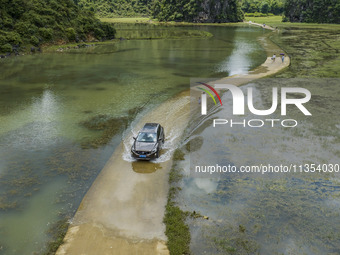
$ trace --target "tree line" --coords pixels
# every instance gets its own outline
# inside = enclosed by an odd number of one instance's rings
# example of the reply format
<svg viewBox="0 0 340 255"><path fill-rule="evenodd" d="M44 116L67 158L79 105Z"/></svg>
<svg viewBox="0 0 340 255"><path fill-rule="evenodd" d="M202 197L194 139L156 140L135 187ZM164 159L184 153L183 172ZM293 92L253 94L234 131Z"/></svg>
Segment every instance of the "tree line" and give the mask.
<svg viewBox="0 0 340 255"><path fill-rule="evenodd" d="M143 16L155 18L161 21L215 22L235 22L242 21L245 13L284 14L283 21L300 22L333 23L340 23L340 0L334 0L216 0L0 0L0 52L14 52L22 45L40 46L45 43L68 42L78 42L93 39L102 40L114 37L115 31L112 25L98 21L95 15L102 17L131 16Z"/></svg>
<svg viewBox="0 0 340 255"><path fill-rule="evenodd" d="M152 5L153 7L154 1L152 0L74 0L77 5L81 8L90 10L97 13L101 17L106 17L110 18L115 17L130 17L143 16L147 17L151 15Z"/></svg>
<svg viewBox="0 0 340 255"><path fill-rule="evenodd" d="M243 15L241 8L241 4L239 0L75 0L78 5L82 8L85 8L95 12L102 17L131 17L142 16L155 18L161 21L177 21L200 22L233 22L242 21Z"/></svg>
<svg viewBox="0 0 340 255"><path fill-rule="evenodd" d="M46 43L54 43L62 41L67 42L74 42L87 41L90 39L95 39L100 40L114 38L115 31L112 25L100 22L90 10L82 9L77 6L72 0L0 0L0 52L17 52L21 50L22 45L29 45L37 47Z"/></svg>
<svg viewBox="0 0 340 255"><path fill-rule="evenodd" d="M154 2L152 12L152 16L157 19L161 21L178 21L201 22L238 22L243 20L243 14L239 0L158 0Z"/></svg>
<svg viewBox="0 0 340 255"><path fill-rule="evenodd" d="M202 22L236 22L242 20L244 14L251 16L264 16L272 14L277 15L283 15L283 21L300 22L331 23L340 23L340 0L74 0L80 7L94 11L100 16L105 17L115 17L126 16L130 17L137 16L143 16L155 18L161 21L179 21Z"/></svg>
<svg viewBox="0 0 340 255"><path fill-rule="evenodd" d="M340 23L340 0L286 0L284 8L284 21L298 22L317 23Z"/></svg>
<svg viewBox="0 0 340 255"><path fill-rule="evenodd" d="M260 0L242 0L242 9L244 13L258 13L267 14L271 13L277 15L279 15L283 13L284 9L284 0L264 0L266 1Z"/></svg>

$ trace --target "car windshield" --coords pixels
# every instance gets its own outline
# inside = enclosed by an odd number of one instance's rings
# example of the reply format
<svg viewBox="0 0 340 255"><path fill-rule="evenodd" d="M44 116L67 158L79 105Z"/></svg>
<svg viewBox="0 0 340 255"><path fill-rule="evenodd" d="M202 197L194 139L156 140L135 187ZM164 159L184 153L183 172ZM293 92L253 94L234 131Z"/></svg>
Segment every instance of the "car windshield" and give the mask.
<svg viewBox="0 0 340 255"><path fill-rule="evenodd" d="M152 143L157 141L157 138L156 133L152 133L140 132L137 138L137 141L140 142L145 142Z"/></svg>

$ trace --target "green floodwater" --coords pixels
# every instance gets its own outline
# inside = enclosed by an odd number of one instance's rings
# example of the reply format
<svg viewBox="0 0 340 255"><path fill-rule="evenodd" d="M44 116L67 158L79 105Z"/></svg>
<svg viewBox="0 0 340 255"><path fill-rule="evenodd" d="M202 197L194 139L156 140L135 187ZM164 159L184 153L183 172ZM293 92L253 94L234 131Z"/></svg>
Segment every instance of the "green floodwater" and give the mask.
<svg viewBox="0 0 340 255"><path fill-rule="evenodd" d="M182 149L186 152L186 160L178 164L185 170L185 176L179 184L180 188L178 202L183 211L196 212L209 217L209 220L192 218L188 220L191 236L190 248L193 254L311 254L340 254L340 172L319 172L275 173L267 174L255 173L195 174L194 167L208 165L244 166L268 165L275 166L295 164L340 164L340 120L336 117L340 109L339 94L340 96L339 79L304 78L284 79L262 79L242 87L244 94L249 86L254 89L254 104L256 109L269 109L272 104L272 87L293 87L302 87L311 91L312 99L305 105L313 116L305 116L295 107L289 105L286 116L281 116L279 111L269 117L273 119L294 119L298 121L298 126L294 128L284 128L277 125L274 129L268 125L258 128L223 125L212 128L212 119L221 118L240 122L244 119L267 119L267 116L254 116L247 110L245 116L232 116L232 95L226 92L222 97L223 107L209 107L209 112L204 119L193 111L191 126L187 139L190 143L190 153L185 145Z"/></svg>
<svg viewBox="0 0 340 255"><path fill-rule="evenodd" d="M0 254L12 255L17 254L40 254L46 249L46 245L51 239L50 233L59 219L72 217L85 193L116 147L120 143L123 132L129 132L130 123L149 109L189 87L189 77L221 77L237 73L245 72L263 62L266 58L264 50L258 45L256 38L264 33L261 29L242 27L195 27L189 29L201 29L211 32L214 36L210 38L143 40L123 40L113 44L68 51L15 57L0 61ZM137 34L149 29L144 25L131 25L131 27L122 27L121 33L130 34ZM157 35L168 32L168 28L152 28ZM187 28L170 28L182 31Z"/></svg>

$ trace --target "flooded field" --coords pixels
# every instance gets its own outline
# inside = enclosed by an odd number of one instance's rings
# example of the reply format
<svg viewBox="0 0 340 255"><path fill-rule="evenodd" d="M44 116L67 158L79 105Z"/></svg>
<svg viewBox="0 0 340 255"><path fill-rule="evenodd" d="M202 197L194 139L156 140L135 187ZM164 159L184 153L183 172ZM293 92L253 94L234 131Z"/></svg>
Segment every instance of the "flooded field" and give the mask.
<svg viewBox="0 0 340 255"><path fill-rule="evenodd" d="M183 211L188 211L192 216L187 218L191 236L190 250L196 254L340 254L340 236L338 231L340 224L340 175L339 171L319 172L307 172L306 167L301 171L286 173L247 173L195 174L193 167L197 165L217 165L246 166L273 165L271 166L313 164L339 164L340 152L340 122L336 115L340 108L338 97L340 93L339 79L281 79L277 78L260 80L241 87L244 92L251 86L254 91L254 104L257 109L269 109L272 103L272 87L302 87L310 90L313 99L305 105L313 116L305 116L294 106L288 107L287 116L281 116L279 110L269 118L278 119L295 119L298 123L298 127L290 128L265 126L260 128L220 125L213 128L212 123L213 119L233 119L240 122L244 119L260 119L265 120L268 116L256 116L247 111L245 116L232 116L232 99L230 91L222 95L223 106L212 107L204 119L199 115L192 114L192 121L182 150L185 154L185 160L177 162L179 169L183 169L184 177L178 184L180 191L176 200ZM199 215L206 216L208 220L202 217L191 217Z"/></svg>
<svg viewBox="0 0 340 255"><path fill-rule="evenodd" d="M129 132L134 130L133 121L141 118L144 113L189 87L189 78L197 76L214 77L222 77L239 72L245 72L261 64L266 57L264 51L255 39L263 34L263 30L244 27L192 27L191 29L202 29L212 33L213 37L205 38L154 40L123 40L114 44L61 52L31 55L0 60L0 247L0 254L41 254L52 247L58 223L71 219L84 195L121 140Z"/></svg>

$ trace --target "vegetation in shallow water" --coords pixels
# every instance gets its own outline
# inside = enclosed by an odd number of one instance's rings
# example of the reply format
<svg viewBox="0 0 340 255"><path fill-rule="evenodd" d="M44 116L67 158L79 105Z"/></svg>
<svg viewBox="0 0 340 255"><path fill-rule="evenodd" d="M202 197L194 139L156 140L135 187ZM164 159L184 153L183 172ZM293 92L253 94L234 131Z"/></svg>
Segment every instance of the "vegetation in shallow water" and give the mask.
<svg viewBox="0 0 340 255"><path fill-rule="evenodd" d="M184 160L184 155L185 155L180 149L176 149L173 155L173 158L175 161Z"/></svg>
<svg viewBox="0 0 340 255"><path fill-rule="evenodd" d="M64 140L59 140L51 150L50 156L46 158L46 167L40 168L35 165L34 161L21 162L16 159L8 163L7 168L9 174L0 177L0 211L17 210L24 208L28 201L27 197L34 195L40 188L43 183L48 183L50 179L58 175L67 176L69 182L73 184L74 191L64 194L55 202L63 203L72 197L72 201L79 198L75 196L83 196L82 190L86 189L86 185L94 179L100 169L104 166L100 163L101 151L95 151L90 149L101 147L108 144L112 139L116 135L123 132L126 128L130 120L134 118L141 108L133 108L128 111L125 116L118 118L114 118L104 115L99 115L92 117L80 124L88 129L98 133L97 137L81 142L82 149L76 144L72 144ZM0 142L6 143L5 137L0 137ZM11 135L7 134L6 139L10 139ZM32 169L35 170L33 175Z"/></svg>
<svg viewBox="0 0 340 255"><path fill-rule="evenodd" d="M169 174L169 183L171 184L175 184L181 180L183 176L181 173L182 169L171 169L170 173Z"/></svg>
<svg viewBox="0 0 340 255"><path fill-rule="evenodd" d="M4 210L13 209L17 207L17 202L11 200L13 199L10 199L10 200L2 194L2 197L0 199L0 210Z"/></svg>
<svg viewBox="0 0 340 255"><path fill-rule="evenodd" d="M199 150L203 144L203 137L199 136L197 137L196 137L190 140L185 146L186 150L189 152L193 152Z"/></svg>
<svg viewBox="0 0 340 255"><path fill-rule="evenodd" d="M180 173L184 170L179 168L176 162L184 159L184 155L181 150L177 149L174 154L174 162L169 174L169 180L170 186L166 208L166 209L163 221L166 226L166 234L168 238L167 245L171 255L184 254L190 254L190 250L189 246L190 242L190 233L188 225L186 223L187 218L190 214L189 212L185 212L181 210L175 201L177 192L179 191L178 183L182 178L182 174Z"/></svg>
<svg viewBox="0 0 340 255"><path fill-rule="evenodd" d="M80 123L80 125L90 130L95 131L100 131L102 135L89 141L82 142L82 148L97 148L104 145L107 145L115 135L123 132L127 127L130 120L134 118L141 109L141 108L137 107L129 110L126 116L118 117L112 117L105 115L99 115L92 117L89 119Z"/></svg>
<svg viewBox="0 0 340 255"><path fill-rule="evenodd" d="M14 209L18 210L22 205L23 201L25 201L25 198L30 196L36 191L37 191L40 184L39 178L31 172L29 165L28 167L27 164L24 170L24 174L19 176L14 175L0 178L1 191L0 194L0 212L1 210L5 211ZM12 166L15 167L15 164Z"/></svg>
<svg viewBox="0 0 340 255"><path fill-rule="evenodd" d="M50 241L48 242L45 251L40 255L54 255L58 249L61 244L62 246L64 238L67 232L69 226L68 217L62 217L64 218L60 220L53 224L52 224L47 233L50 237Z"/></svg>
<svg viewBox="0 0 340 255"><path fill-rule="evenodd" d="M311 112L312 116L306 116L296 109L295 111L293 106L288 108L288 113L290 117L298 121L302 125L308 125L308 129L314 133L319 140L319 144L323 144L330 139L334 142L340 139L340 135L338 126L340 121L334 117L334 109L340 109L340 102L337 96L340 94L339 79L329 78L315 78L311 79L307 78L281 79L263 79L256 82L257 86L261 91L261 98L268 109L272 103L270 87L274 85L280 90L281 87L302 87L308 89L312 95L311 100L306 104L306 108ZM310 134L306 133L304 129L297 127L292 130L297 136L307 138ZM285 72L278 76L288 75ZM291 98L294 95L290 95Z"/></svg>
<svg viewBox="0 0 340 255"><path fill-rule="evenodd" d="M150 23L152 24L142 23L130 24L122 22L114 24L117 31L116 37L120 39L176 39L199 38L209 38L213 36L212 34L206 31L202 30L194 29L187 27L179 27L175 24L171 23L172 24L164 23ZM117 19L102 19L111 22L116 22Z"/></svg>
<svg viewBox="0 0 340 255"><path fill-rule="evenodd" d="M81 122L82 123L80 124L90 130L99 131L103 132L102 133L100 137L96 138L82 144L83 149L84 148L97 148L110 142L113 136L126 129L128 123L129 117L112 118L106 115L100 115L93 117L87 121Z"/></svg>
<svg viewBox="0 0 340 255"><path fill-rule="evenodd" d="M291 66L285 72L278 75L275 77L291 77L289 78L298 77L322 77L320 78L329 77L340 77L340 73L339 69L340 63L340 44L338 39L338 35L340 31L340 26L325 27L319 26L312 27L287 27L279 34L271 36L271 39L285 50L291 57Z"/></svg>
<svg viewBox="0 0 340 255"><path fill-rule="evenodd" d="M190 235L189 228L186 223L186 220L189 215L189 213L181 210L176 204L175 199L178 189L175 185L181 178L180 170L176 168L175 164L170 171L170 176L169 181L171 186L169 191L167 204L165 213L163 221L166 225L166 229L165 233L168 237L167 246L171 254L175 255L180 254L190 254L190 250L189 246L190 242Z"/></svg>
<svg viewBox="0 0 340 255"><path fill-rule="evenodd" d="M329 251L336 250L339 244L339 235L335 228L339 223L338 217L339 213L331 204L325 205L320 201L320 197L327 202L339 196L339 189L336 184L325 181L309 181L298 178L287 178L283 177L274 179L255 179L235 178L231 180L220 180L216 191L209 196L213 207L216 202L218 207L234 202L234 208L226 208L219 213L219 220L213 223L207 223L203 228L205 239L218 252L214 254L252 254L258 252L263 253L270 252L274 254L280 254L272 251L280 251L280 245L285 243L286 238L290 238L295 241L289 246L281 247L292 254L298 252L305 253L312 251L316 254L326 254L325 249ZM243 201L247 201L247 206L237 209L237 205Z"/></svg>
<svg viewBox="0 0 340 255"><path fill-rule="evenodd" d="M177 206L175 204L168 201L166 208L166 212L164 218L164 222L166 225L166 230L165 234L167 235L168 239L167 245L170 252L170 254L190 254L189 244L190 242L190 235L189 228L185 222L188 215L184 212Z"/></svg>

